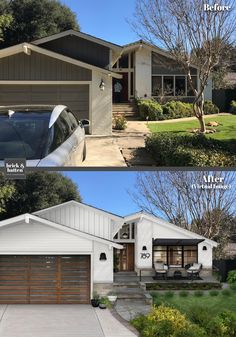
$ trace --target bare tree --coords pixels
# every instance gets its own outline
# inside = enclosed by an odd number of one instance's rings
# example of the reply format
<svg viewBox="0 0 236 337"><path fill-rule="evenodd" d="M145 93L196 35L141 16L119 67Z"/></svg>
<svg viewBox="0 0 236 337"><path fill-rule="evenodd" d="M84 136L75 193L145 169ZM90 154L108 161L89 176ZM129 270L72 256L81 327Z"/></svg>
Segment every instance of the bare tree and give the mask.
<svg viewBox="0 0 236 337"><path fill-rule="evenodd" d="M235 217L236 209L236 176L235 172L229 171L218 171L214 172L204 171L172 171L162 172L157 171L153 172L143 172L137 174L136 191L131 194L136 203L141 209L157 216L163 217L175 224L186 229L191 230L210 239L224 240L224 244L227 243L231 233L231 219ZM208 179L212 180L216 178L222 178L222 183L206 182Z"/></svg>
<svg viewBox="0 0 236 337"><path fill-rule="evenodd" d="M136 5L135 18L132 25L141 38L159 45L168 51L175 59L183 69L187 76L189 84L194 94L193 110L200 123L200 131L205 134L206 128L204 120L204 91L206 87L212 71L218 65L224 54L225 45L231 45L235 40L236 25L235 14L235 0L219 0L216 10L210 11L205 8L206 1L202 0L136 0ZM194 84L190 67L194 65L198 68L199 84L197 88ZM209 0L206 4L214 6L215 0ZM221 4L228 8L219 11Z"/></svg>

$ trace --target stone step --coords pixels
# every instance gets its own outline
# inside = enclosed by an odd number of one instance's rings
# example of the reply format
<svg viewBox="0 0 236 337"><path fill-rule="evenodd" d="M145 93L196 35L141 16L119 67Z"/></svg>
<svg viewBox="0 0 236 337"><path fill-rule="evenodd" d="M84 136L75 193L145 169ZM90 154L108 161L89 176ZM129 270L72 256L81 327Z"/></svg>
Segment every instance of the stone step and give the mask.
<svg viewBox="0 0 236 337"><path fill-rule="evenodd" d="M143 294L135 293L120 293L122 294L117 294L117 299L130 300L138 299L140 300L144 300L145 302L145 296Z"/></svg>
<svg viewBox="0 0 236 337"><path fill-rule="evenodd" d="M114 282L113 285L114 288L138 288L139 286L140 285L136 282Z"/></svg>
<svg viewBox="0 0 236 337"><path fill-rule="evenodd" d="M117 272L116 271L115 276L137 276L137 273L136 272L128 271L119 271L121 272Z"/></svg>

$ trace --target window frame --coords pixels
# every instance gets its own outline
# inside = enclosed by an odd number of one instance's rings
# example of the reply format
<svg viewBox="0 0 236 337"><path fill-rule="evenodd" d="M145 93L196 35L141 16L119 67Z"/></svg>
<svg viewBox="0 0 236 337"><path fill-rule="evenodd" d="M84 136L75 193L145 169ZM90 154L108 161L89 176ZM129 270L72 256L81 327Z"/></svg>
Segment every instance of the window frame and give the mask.
<svg viewBox="0 0 236 337"><path fill-rule="evenodd" d="M196 97L193 95L188 95L188 80L187 75L183 74L152 74L152 75L151 85L152 97L157 97L163 96L164 92L164 78L167 77L173 77L173 95L164 95L164 97L168 97L172 98L174 97L189 98ZM185 79L185 94L184 96L176 95L176 78L178 78L179 77L184 77ZM153 78L156 77L160 77L161 79L161 87L160 89L161 95L155 95L153 91ZM196 85L198 88L198 76L196 75L192 75L192 79L193 77L196 81Z"/></svg>

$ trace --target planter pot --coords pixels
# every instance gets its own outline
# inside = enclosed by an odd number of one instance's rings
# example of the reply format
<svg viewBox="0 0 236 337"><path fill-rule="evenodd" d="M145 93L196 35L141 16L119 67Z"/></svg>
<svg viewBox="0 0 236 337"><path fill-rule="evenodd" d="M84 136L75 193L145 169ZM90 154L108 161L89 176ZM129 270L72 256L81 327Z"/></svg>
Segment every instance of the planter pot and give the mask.
<svg viewBox="0 0 236 337"><path fill-rule="evenodd" d="M106 305L101 303L100 305L99 303L99 308L102 309L106 309Z"/></svg>
<svg viewBox="0 0 236 337"><path fill-rule="evenodd" d="M117 300L117 296L115 295L109 295L108 298L109 301L113 303Z"/></svg>
<svg viewBox="0 0 236 337"><path fill-rule="evenodd" d="M99 300L95 299L92 299L91 301L91 305L94 307L98 307L99 305Z"/></svg>

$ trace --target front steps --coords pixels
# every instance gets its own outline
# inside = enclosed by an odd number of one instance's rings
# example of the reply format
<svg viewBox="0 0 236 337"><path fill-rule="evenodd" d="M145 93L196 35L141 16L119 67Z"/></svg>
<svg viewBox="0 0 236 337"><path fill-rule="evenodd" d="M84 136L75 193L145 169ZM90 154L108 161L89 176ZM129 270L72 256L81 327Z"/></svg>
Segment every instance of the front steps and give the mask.
<svg viewBox="0 0 236 337"><path fill-rule="evenodd" d="M138 117L137 108L135 104L133 103L113 103L112 109L113 115L114 116L118 115L122 115L127 118L136 118Z"/></svg>
<svg viewBox="0 0 236 337"><path fill-rule="evenodd" d="M115 281L113 284L113 289L116 294L117 294L117 300L132 301L137 301L142 302L145 304L152 304L152 297L142 288L140 282L139 284L137 273L133 272L120 272L122 273L117 273L115 277Z"/></svg>

